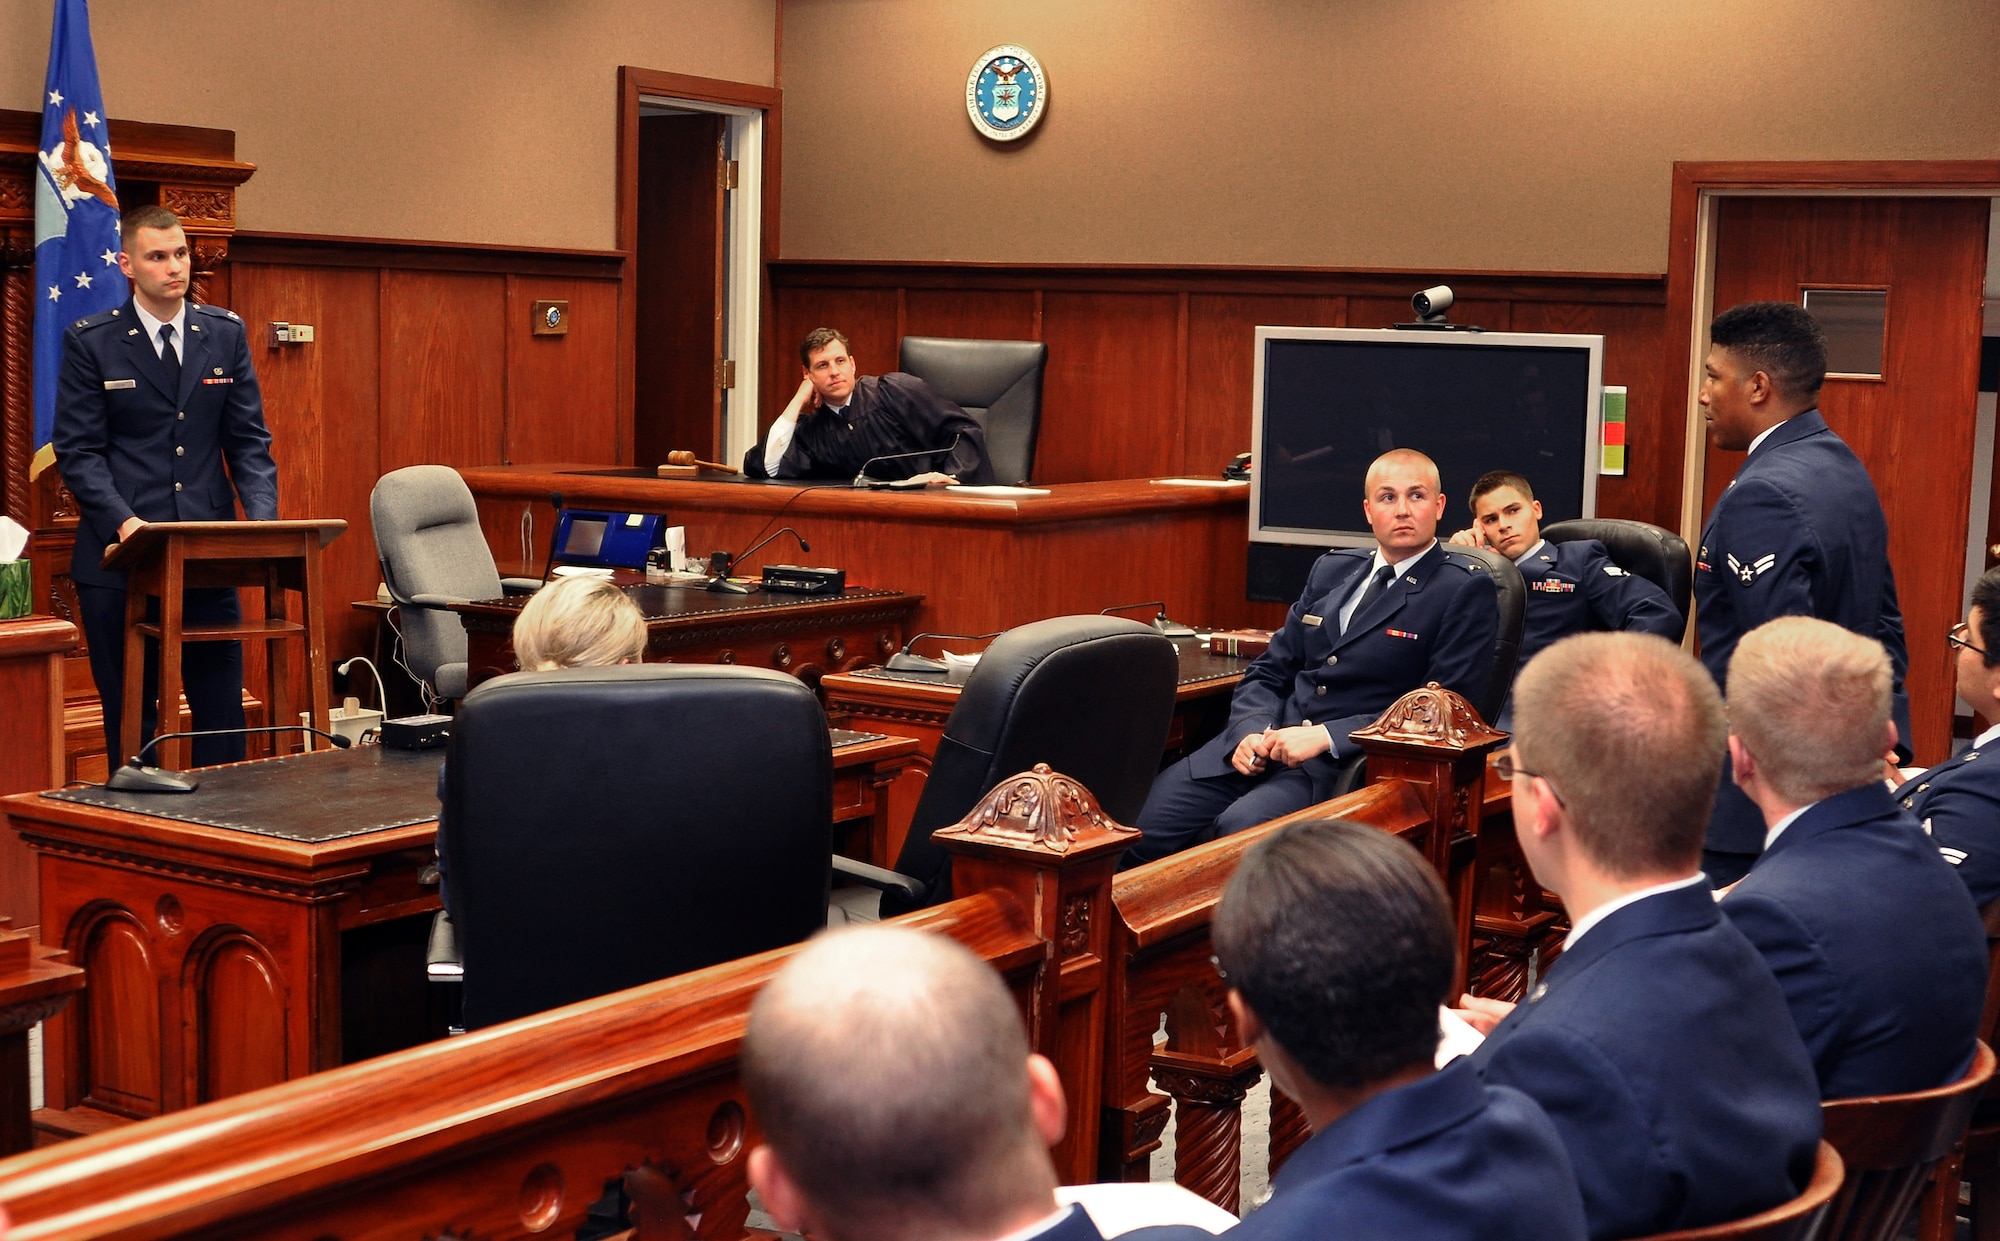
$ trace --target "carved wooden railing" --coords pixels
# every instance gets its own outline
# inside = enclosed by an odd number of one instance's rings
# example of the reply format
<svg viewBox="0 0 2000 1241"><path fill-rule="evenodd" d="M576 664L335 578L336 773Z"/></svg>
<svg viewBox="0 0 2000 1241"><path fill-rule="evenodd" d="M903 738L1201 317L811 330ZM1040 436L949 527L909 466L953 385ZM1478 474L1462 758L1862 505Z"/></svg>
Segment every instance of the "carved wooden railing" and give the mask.
<svg viewBox="0 0 2000 1241"><path fill-rule="evenodd" d="M590 1215L596 1236L734 1241L748 1218L743 1154L758 1137L735 1076L738 1045L751 997L792 952L787 948L0 1161L0 1198L16 1224L9 1241L57 1238L286 1237L306 1241L576 1236ZM1070 1134L1054 1154L1065 1181L1141 1176L1167 1118L1168 1101L1145 1090L1149 1073L1180 1105L1177 1178L1219 1203L1235 1204L1242 1092L1260 1071L1221 1017L1221 984L1209 964L1208 926L1217 898L1245 848L1276 828L1269 825L1112 878L1111 865L1133 833L1106 820L1080 786L1041 770L1004 783L945 838L962 898L902 921L962 941L1003 973L1018 996L1035 1047L1054 1059L1072 1099ZM1504 804L1481 794L1489 739L1461 728L1424 739L1378 725L1363 742L1385 758L1375 785L1304 814L1339 815L1393 831L1447 864L1456 884L1475 872L1464 838ZM1298 1108L1274 1098L1271 1151L1274 1167L1307 1137ZM1156 1052L1152 1036L1166 1015L1169 1042Z"/></svg>

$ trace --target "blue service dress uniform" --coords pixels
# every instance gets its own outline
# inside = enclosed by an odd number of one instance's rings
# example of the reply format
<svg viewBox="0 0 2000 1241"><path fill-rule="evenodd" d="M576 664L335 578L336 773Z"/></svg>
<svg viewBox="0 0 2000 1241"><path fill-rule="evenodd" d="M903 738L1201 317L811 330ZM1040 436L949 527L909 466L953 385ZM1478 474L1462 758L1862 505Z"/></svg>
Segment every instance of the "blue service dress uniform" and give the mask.
<svg viewBox="0 0 2000 1241"><path fill-rule="evenodd" d="M125 520L135 516L147 521L234 520L238 496L249 519L277 518L277 474L243 323L230 311L188 302L184 340L174 341L183 363L171 373L128 300L123 307L84 318L66 330L51 444L65 484L78 501L80 518L72 562L94 678L103 703L108 757L114 767L122 760L120 736L125 630L125 573L101 568L101 558ZM239 728L243 725L240 643L189 643L183 650L184 689L195 729ZM190 624L228 622L240 617L235 590L189 590L183 612ZM192 757L197 766L242 758L245 744L240 736L195 739ZM157 696L156 643L147 643L144 737L152 734Z"/></svg>
<svg viewBox="0 0 2000 1241"><path fill-rule="evenodd" d="M1822 1130L1818 1084L1777 983L1754 947L1720 914L1708 885L1698 883L1643 898L1610 913L1557 958L1543 979L1468 1058L1489 1083L1512 1086L1538 1101L1557 1129L1578 1179L1590 1237L1600 1241L1717 1224L1776 1206L1795 1196L1810 1179Z"/></svg>
<svg viewBox="0 0 2000 1241"><path fill-rule="evenodd" d="M1431 1075L1372 1097L1308 1140L1277 1173L1269 1200L1224 1235L1234 1241L1291 1241L1296 1238L1323 1237L1352 1241L1424 1239L1428 1241L1580 1241L1585 1235L1584 1213L1573 1173L1556 1131L1538 1104L1517 1090L1485 1083L1463 1058Z"/></svg>
<svg viewBox="0 0 2000 1241"><path fill-rule="evenodd" d="M1340 549L1322 556L1269 648L1248 667L1232 699L1230 720L1220 735L1158 775L1135 825L1144 833L1120 861L1126 867L1169 855L1214 834L1230 834L1331 797L1344 760L1360 753L1347 734L1372 722L1401 696L1432 681L1475 701L1486 690L1499 625L1495 586L1480 561L1439 543L1340 630L1339 612L1370 575L1374 549ZM1278 765L1258 776L1242 776L1230 763L1234 749L1246 735L1302 724L1325 725L1334 749L1293 769Z"/></svg>
<svg viewBox="0 0 2000 1241"><path fill-rule="evenodd" d="M1915 818L1934 841L1945 860L1956 868L1976 907L1983 910L2000 896L2000 739L1992 739L1926 771L1894 790L1894 799Z"/></svg>
<svg viewBox="0 0 2000 1241"><path fill-rule="evenodd" d="M1563 638L1582 632L1610 631L1646 632L1677 640L1685 620L1663 590L1648 579L1629 573L1612 562L1603 544L1595 539L1556 543L1544 542L1516 563L1527 587L1519 661L1523 668L1538 653ZM1511 700L1497 724L1502 730L1511 730Z"/></svg>
<svg viewBox="0 0 2000 1241"><path fill-rule="evenodd" d="M1928 1090L1957 1080L1971 1064L1984 1000L1987 969L1985 933L1973 902L1947 864L1881 782L1873 781L1814 804L1793 820L1721 903L1721 909L1762 954L1778 981L1815 1067L1823 1099L1842 1099Z"/></svg>
<svg viewBox="0 0 2000 1241"><path fill-rule="evenodd" d="M1903 625L1887 549L1887 523L1879 498L1862 463L1815 410L1806 411L1769 430L1716 503L1702 534L1693 578L1700 657L1719 687L1726 687L1727 664L1741 636L1771 619L1793 615L1813 616L1882 642L1894 669L1894 716L1904 745L1910 736L1908 705L1903 689L1908 660ZM1726 765L1706 841L1711 875L1719 885L1738 878L1761 848L1765 827L1761 813L1735 785Z"/></svg>

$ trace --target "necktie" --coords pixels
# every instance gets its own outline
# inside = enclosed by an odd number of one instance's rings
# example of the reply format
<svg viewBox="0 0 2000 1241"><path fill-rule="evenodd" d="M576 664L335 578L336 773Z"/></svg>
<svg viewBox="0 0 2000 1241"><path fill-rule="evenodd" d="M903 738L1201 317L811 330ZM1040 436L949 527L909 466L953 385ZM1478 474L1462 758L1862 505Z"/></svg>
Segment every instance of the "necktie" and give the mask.
<svg viewBox="0 0 2000 1241"><path fill-rule="evenodd" d="M159 334L162 345L161 360L171 374L178 376L181 369L181 361L174 344L174 327L170 324L162 324Z"/></svg>
<svg viewBox="0 0 2000 1241"><path fill-rule="evenodd" d="M1386 590L1394 577L1393 568L1384 564L1371 578L1355 608L1349 614L1349 625L1364 614L1367 610ZM1346 631L1347 626L1343 626L1342 633Z"/></svg>

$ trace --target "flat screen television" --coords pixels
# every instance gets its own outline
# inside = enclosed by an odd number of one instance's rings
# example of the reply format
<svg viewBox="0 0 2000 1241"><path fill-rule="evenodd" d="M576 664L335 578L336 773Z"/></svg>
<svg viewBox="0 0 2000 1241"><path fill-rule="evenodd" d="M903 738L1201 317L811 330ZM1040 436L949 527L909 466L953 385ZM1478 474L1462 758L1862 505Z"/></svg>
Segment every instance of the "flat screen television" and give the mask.
<svg viewBox="0 0 2000 1241"><path fill-rule="evenodd" d="M1448 506L1440 537L1471 523L1467 499L1472 482L1491 469L1511 469L1528 477L1544 507L1544 522L1594 516L1602 399L1602 336L1593 335L1263 327L1256 328L1252 420L1253 465L1249 511L1251 598L1293 600L1313 557L1328 547L1373 545L1361 507L1366 469L1378 455L1393 448L1417 448L1437 461Z"/></svg>

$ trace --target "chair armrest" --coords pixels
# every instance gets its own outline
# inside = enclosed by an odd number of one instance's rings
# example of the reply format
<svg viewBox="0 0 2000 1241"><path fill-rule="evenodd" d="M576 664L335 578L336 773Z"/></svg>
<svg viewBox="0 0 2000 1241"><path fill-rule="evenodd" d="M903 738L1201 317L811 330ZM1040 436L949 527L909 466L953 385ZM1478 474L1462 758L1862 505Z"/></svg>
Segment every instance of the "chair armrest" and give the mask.
<svg viewBox="0 0 2000 1241"><path fill-rule="evenodd" d="M410 605L433 610L447 610L452 603L468 603L469 599L439 594L427 593L411 596L409 601Z"/></svg>
<svg viewBox="0 0 2000 1241"><path fill-rule="evenodd" d="M900 892L909 898L913 904L922 905L926 895L926 885L913 877L836 855L831 859L835 877L848 879L883 892Z"/></svg>
<svg viewBox="0 0 2000 1241"><path fill-rule="evenodd" d="M455 929L447 912L441 908L434 917L426 953L427 976L434 982L461 982L463 978L463 965L455 939Z"/></svg>
<svg viewBox="0 0 2000 1241"><path fill-rule="evenodd" d="M501 582L504 595L530 595L538 591L544 583L542 579L530 578L502 577Z"/></svg>

